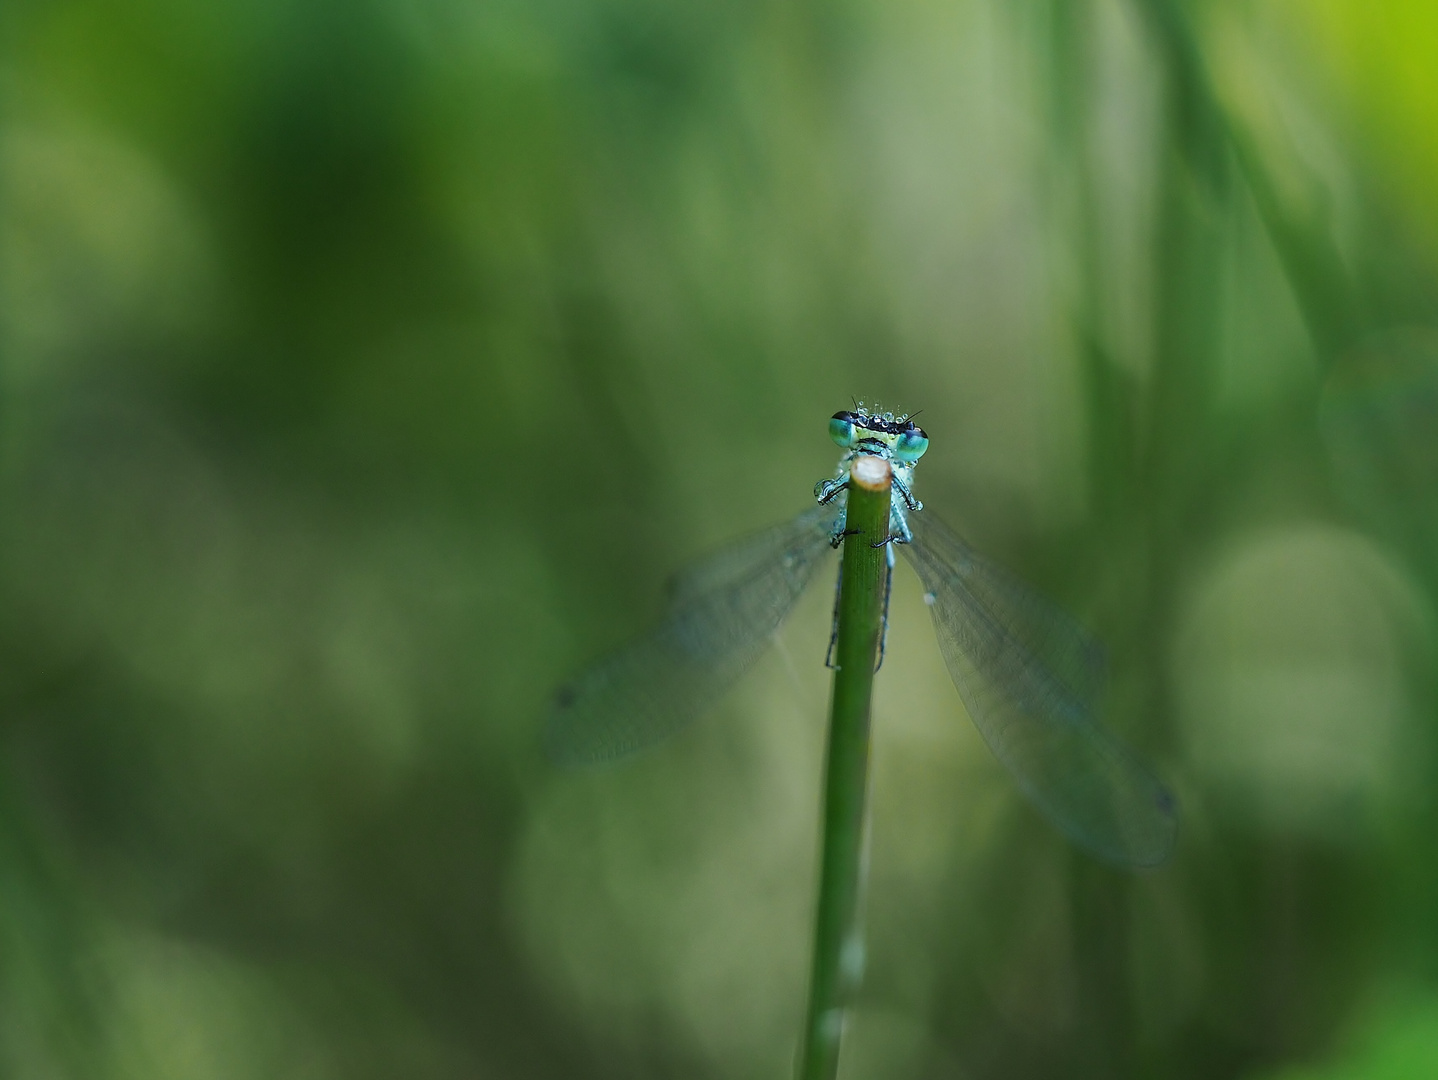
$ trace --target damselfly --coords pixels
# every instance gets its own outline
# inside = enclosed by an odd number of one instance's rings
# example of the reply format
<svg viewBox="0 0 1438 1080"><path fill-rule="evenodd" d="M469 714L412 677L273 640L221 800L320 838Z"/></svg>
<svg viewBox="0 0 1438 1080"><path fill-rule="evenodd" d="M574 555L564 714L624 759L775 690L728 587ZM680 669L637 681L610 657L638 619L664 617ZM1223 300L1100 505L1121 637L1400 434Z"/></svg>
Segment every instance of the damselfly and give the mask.
<svg viewBox="0 0 1438 1080"><path fill-rule="evenodd" d="M1081 624L1006 570L982 557L914 498L912 476L930 441L911 418L856 407L829 420L830 437L844 450L834 477L816 484L817 505L790 522L740 540L681 572L673 581L668 612L660 625L558 690L548 718L546 740L551 756L564 763L598 762L637 751L676 731L714 703L761 655L830 550L843 543L850 464L862 454L887 458L894 472L887 562L891 576L896 548L904 553L920 579L945 663L970 716L988 745L1040 811L1069 838L1109 861L1138 866L1158 865L1170 852L1176 831L1175 800L1139 757L1097 722L1105 678L1101 645Z"/></svg>

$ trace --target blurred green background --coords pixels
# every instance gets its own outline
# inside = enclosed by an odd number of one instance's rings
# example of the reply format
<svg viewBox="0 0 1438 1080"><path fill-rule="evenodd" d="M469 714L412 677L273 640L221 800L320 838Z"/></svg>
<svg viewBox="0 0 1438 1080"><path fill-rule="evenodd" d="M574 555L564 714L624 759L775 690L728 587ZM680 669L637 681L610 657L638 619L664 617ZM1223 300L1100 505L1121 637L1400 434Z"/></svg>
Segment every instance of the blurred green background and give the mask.
<svg viewBox="0 0 1438 1080"><path fill-rule="evenodd" d="M934 445L916 477L927 505L1090 622L1110 645L1109 723L1151 756L1179 794L1184 825L1172 864L1145 876L1114 872L1069 849L1022 800L961 713L911 576L901 570L876 710L869 976L846 1047L845 1077L1403 1078L1438 1075L1438 702L1431 677L1438 556L1438 14L1431 0L844 0L840 3L622 0L9 0L0 24L0 1075L27 1078L783 1078L790 1070L806 978L826 682L827 584L807 598L773 653L702 725L621 769L564 775L543 763L536 735L549 689L654 618L664 575L715 544L798 513L836 458L824 421L854 397L922 413Z"/></svg>

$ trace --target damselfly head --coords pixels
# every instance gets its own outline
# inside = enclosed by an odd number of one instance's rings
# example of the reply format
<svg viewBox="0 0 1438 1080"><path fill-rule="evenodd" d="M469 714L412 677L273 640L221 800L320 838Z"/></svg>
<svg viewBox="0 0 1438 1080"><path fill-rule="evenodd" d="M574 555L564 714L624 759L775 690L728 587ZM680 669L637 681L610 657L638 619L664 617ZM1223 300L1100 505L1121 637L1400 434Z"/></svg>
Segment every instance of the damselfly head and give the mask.
<svg viewBox="0 0 1438 1080"><path fill-rule="evenodd" d="M914 423L911 414L897 417L888 412L880 413L868 411L863 405L857 405L855 411L839 411L829 420L829 432L832 440L842 448L852 450L865 450L911 465L922 457L928 447L928 438L925 432Z"/></svg>

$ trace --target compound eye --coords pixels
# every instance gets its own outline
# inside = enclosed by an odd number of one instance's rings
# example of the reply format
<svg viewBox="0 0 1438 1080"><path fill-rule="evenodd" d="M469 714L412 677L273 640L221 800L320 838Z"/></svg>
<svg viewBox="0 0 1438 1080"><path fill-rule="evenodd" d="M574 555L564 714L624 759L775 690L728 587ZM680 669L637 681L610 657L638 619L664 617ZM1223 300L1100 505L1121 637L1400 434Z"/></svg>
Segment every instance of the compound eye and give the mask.
<svg viewBox="0 0 1438 1080"><path fill-rule="evenodd" d="M856 444L858 436L855 422L858 418L853 412L841 411L833 416L829 422L829 433L832 440L842 448L851 449Z"/></svg>
<svg viewBox="0 0 1438 1080"><path fill-rule="evenodd" d="M920 428L910 423L899 435L895 443L893 452L896 459L902 462L909 463L916 462L927 450L929 443L926 433Z"/></svg>

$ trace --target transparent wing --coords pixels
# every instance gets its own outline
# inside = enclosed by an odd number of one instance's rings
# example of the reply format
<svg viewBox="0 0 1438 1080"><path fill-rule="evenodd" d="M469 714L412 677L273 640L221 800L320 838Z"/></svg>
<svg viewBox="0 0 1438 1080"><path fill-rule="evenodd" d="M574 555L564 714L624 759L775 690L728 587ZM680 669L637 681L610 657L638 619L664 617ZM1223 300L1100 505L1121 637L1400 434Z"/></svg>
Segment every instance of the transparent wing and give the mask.
<svg viewBox="0 0 1438 1080"><path fill-rule="evenodd" d="M1061 831L1098 855L1123 865L1154 866L1166 860L1175 839L1176 817L1173 797L1134 752L1097 724L1097 713L1103 685L1102 651L1096 640L1076 621L1006 571L986 561L938 519L926 512L910 516L913 542L902 547L924 586L944 660L971 716L992 751L1014 775L1024 792Z"/></svg>
<svg viewBox="0 0 1438 1080"><path fill-rule="evenodd" d="M761 655L826 556L839 508L822 506L811 509L790 522L736 542L678 575L670 584L670 608L661 624L557 691L547 720L546 745L552 758L567 764L591 763L618 757L655 743L680 728L717 700Z"/></svg>

